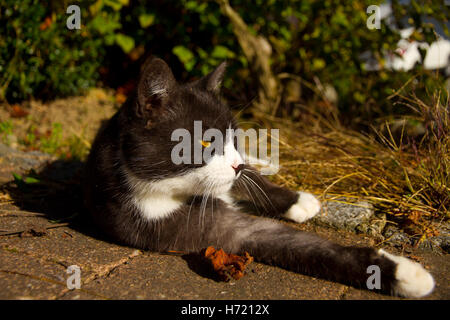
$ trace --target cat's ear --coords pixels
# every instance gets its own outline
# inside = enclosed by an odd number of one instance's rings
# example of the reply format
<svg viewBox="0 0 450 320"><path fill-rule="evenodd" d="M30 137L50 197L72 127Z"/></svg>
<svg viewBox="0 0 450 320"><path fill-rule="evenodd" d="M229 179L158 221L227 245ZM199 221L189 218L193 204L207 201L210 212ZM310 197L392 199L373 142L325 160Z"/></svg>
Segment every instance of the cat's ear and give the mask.
<svg viewBox="0 0 450 320"><path fill-rule="evenodd" d="M170 68L163 60L155 57L150 57L146 61L141 69L140 79L137 88L138 107L142 111L148 110L161 107L167 101L170 94L176 85L176 81Z"/></svg>
<svg viewBox="0 0 450 320"><path fill-rule="evenodd" d="M220 92L220 88L222 83L223 77L225 73L227 65L228 64L224 61L213 71L204 77L199 80L196 84L199 87L204 90L217 94Z"/></svg>

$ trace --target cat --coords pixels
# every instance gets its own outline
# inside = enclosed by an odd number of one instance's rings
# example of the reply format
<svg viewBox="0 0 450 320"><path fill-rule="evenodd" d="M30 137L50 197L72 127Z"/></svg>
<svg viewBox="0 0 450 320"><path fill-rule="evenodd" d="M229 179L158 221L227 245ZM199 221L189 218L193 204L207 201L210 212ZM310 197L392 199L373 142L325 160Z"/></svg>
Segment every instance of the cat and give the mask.
<svg viewBox="0 0 450 320"><path fill-rule="evenodd" d="M88 157L84 185L84 199L93 222L117 242L133 247L159 252L171 250L192 253L211 246L236 254L247 252L257 261L301 273L367 289L368 266L377 265L381 272L381 288L374 288L377 292L408 297L422 297L432 292L434 285L433 277L419 264L406 258L368 247L341 246L311 233L298 230L278 220L285 219L300 223L316 215L321 209L321 203L310 193L292 191L274 184L245 162L236 148L235 140L227 138L222 152L215 152L207 162L175 164L171 157L171 151L178 142L172 140L172 133L180 127L192 133L195 121L201 121L203 129L214 128L226 135L227 129L237 128L233 115L221 98L220 89L226 66L225 61L208 75L198 80L183 84L177 83L169 66L158 57L149 57L142 67L136 90L109 121L99 130ZM209 142L191 140L192 147L206 149ZM246 206L255 208L256 215L243 210Z"/></svg>

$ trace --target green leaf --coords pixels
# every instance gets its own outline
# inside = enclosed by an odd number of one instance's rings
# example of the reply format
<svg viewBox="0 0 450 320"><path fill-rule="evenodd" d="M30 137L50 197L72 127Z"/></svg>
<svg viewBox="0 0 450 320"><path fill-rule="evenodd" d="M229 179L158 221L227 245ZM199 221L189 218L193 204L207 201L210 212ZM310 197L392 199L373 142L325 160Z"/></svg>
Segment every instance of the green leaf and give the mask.
<svg viewBox="0 0 450 320"><path fill-rule="evenodd" d="M113 34L109 34L104 37L105 43L107 45L113 45L115 41L115 35Z"/></svg>
<svg viewBox="0 0 450 320"><path fill-rule="evenodd" d="M313 61L312 66L312 70L314 70L314 71L323 69L325 67L326 63L323 59L319 58L314 58Z"/></svg>
<svg viewBox="0 0 450 320"><path fill-rule="evenodd" d="M187 1L184 5L185 8L189 10L191 10L198 13L203 13L207 7L208 5L206 2L202 3L201 4L194 0L190 1Z"/></svg>
<svg viewBox="0 0 450 320"><path fill-rule="evenodd" d="M172 50L172 51L178 58L183 64L184 66L187 71L191 71L193 68L196 62L194 54L187 48L183 46L175 46Z"/></svg>
<svg viewBox="0 0 450 320"><path fill-rule="evenodd" d="M234 58L235 56L234 52L223 46L219 45L218 45L216 46L215 46L211 54L211 57L218 59L221 59Z"/></svg>
<svg viewBox="0 0 450 320"><path fill-rule="evenodd" d="M110 7L114 9L113 10L117 11L121 9L124 4L128 4L127 1L109 0L104 0L104 3L105 5Z"/></svg>
<svg viewBox="0 0 450 320"><path fill-rule="evenodd" d="M208 55L206 51L201 48L198 48L197 51L198 54L201 59L207 59Z"/></svg>
<svg viewBox="0 0 450 320"><path fill-rule="evenodd" d="M145 14L141 14L138 19L139 19L139 22L142 28L146 28L153 24L155 19L155 15L154 14L150 14L144 13Z"/></svg>
<svg viewBox="0 0 450 320"><path fill-rule="evenodd" d="M28 184L39 183L40 181L41 180L31 177L26 177L23 181Z"/></svg>
<svg viewBox="0 0 450 320"><path fill-rule="evenodd" d="M16 183L18 182L22 182L23 180L22 176L19 174L13 172L12 174Z"/></svg>
<svg viewBox="0 0 450 320"><path fill-rule="evenodd" d="M117 29L121 27L121 24L117 21L115 21L111 19L107 19L100 15L98 15L93 19L91 23L91 27L96 30L102 35L113 32Z"/></svg>
<svg viewBox="0 0 450 320"><path fill-rule="evenodd" d="M365 95L357 91L353 94L354 99L360 103L364 103L364 102L366 99Z"/></svg>
<svg viewBox="0 0 450 320"><path fill-rule="evenodd" d="M116 42L122 49L125 53L129 53L134 47L135 46L135 42L133 38L130 37L123 34L117 34L115 37Z"/></svg>

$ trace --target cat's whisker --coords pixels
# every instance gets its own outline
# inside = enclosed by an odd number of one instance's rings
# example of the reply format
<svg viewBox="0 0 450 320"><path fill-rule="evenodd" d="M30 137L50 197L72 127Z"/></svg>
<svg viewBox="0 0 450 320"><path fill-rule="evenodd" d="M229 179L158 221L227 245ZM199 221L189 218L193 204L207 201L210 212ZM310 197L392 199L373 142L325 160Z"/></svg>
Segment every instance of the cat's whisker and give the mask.
<svg viewBox="0 0 450 320"><path fill-rule="evenodd" d="M259 208L258 204L255 200L252 194L252 193L248 187L248 186L245 182L246 178L243 174L242 177L245 180L242 180L242 184L247 191L248 195L250 196L251 200L253 203L258 212L259 212Z"/></svg>
<svg viewBox="0 0 450 320"><path fill-rule="evenodd" d="M266 193L253 179L248 176L245 177L256 187L260 190L261 194L265 197L265 201L272 206L273 209L276 209L272 202Z"/></svg>
<svg viewBox="0 0 450 320"><path fill-rule="evenodd" d="M243 181L249 183L244 183L244 185L248 191L248 192L252 198L254 203L256 207L258 203L255 201L253 195L257 197L259 201L260 200L265 200L259 194L259 190L256 190L254 186L252 184L248 177L243 174L242 177L243 177ZM265 210L266 208L265 203L261 202L261 203L264 207ZM252 190L253 192L253 193L251 192Z"/></svg>
<svg viewBox="0 0 450 320"><path fill-rule="evenodd" d="M261 195L259 190L250 182L249 185L250 189L253 190L254 194L256 197L260 206L262 206L262 208L265 213L269 212L270 207L269 206L266 199Z"/></svg>
<svg viewBox="0 0 450 320"><path fill-rule="evenodd" d="M207 204L208 197L208 193L205 190L205 193L203 195L201 206L200 222L201 230L203 230L204 226L204 222L205 212Z"/></svg>
<svg viewBox="0 0 450 320"><path fill-rule="evenodd" d="M186 230L188 233L189 227L190 214L191 212L193 203L194 203L197 197L196 193L195 195L194 193L194 197L193 197L191 202L189 208L187 216Z"/></svg>
<svg viewBox="0 0 450 320"><path fill-rule="evenodd" d="M209 195L212 190L213 182L210 181L206 187L204 192L203 193L201 205L200 207L201 213L199 217L199 221L202 231L204 227L204 221L206 208Z"/></svg>
<svg viewBox="0 0 450 320"><path fill-rule="evenodd" d="M208 200L208 199L211 195L214 187L214 183L212 182L211 181L209 188L208 194L207 197L207 202ZM213 214L213 197L211 197L211 204L212 216ZM205 206L205 212L206 210L206 204ZM207 212L203 213L206 214L206 213ZM204 217L205 219L205 216Z"/></svg>

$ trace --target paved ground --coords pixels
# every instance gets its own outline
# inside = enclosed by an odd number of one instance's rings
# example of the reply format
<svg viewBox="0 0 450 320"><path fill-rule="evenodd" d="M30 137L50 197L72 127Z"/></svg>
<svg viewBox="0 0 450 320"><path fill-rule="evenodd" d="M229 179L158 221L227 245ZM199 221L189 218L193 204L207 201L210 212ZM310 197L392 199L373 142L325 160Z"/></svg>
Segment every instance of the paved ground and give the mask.
<svg viewBox="0 0 450 320"><path fill-rule="evenodd" d="M140 251L108 242L78 218L81 209L78 186L75 182L80 163L64 163L39 154L27 155L4 148L0 153L0 251L0 299L393 299L387 296L301 275L278 268L255 263L251 263L247 275L238 281L226 283L217 282L205 275L194 259L188 257L164 255ZM402 250L403 254L419 261L434 275L438 288L426 299L450 299L450 262L449 255L422 251L407 247ZM374 245L376 240L363 236L324 228L309 224L296 227L319 233L323 236L344 244ZM10 182L13 172L21 173L31 168L44 168L40 177L47 183L25 184L18 188ZM66 271L69 265L78 265L81 269L81 290L67 290L66 280L69 276ZM387 247L388 252L400 253L400 249Z"/></svg>

